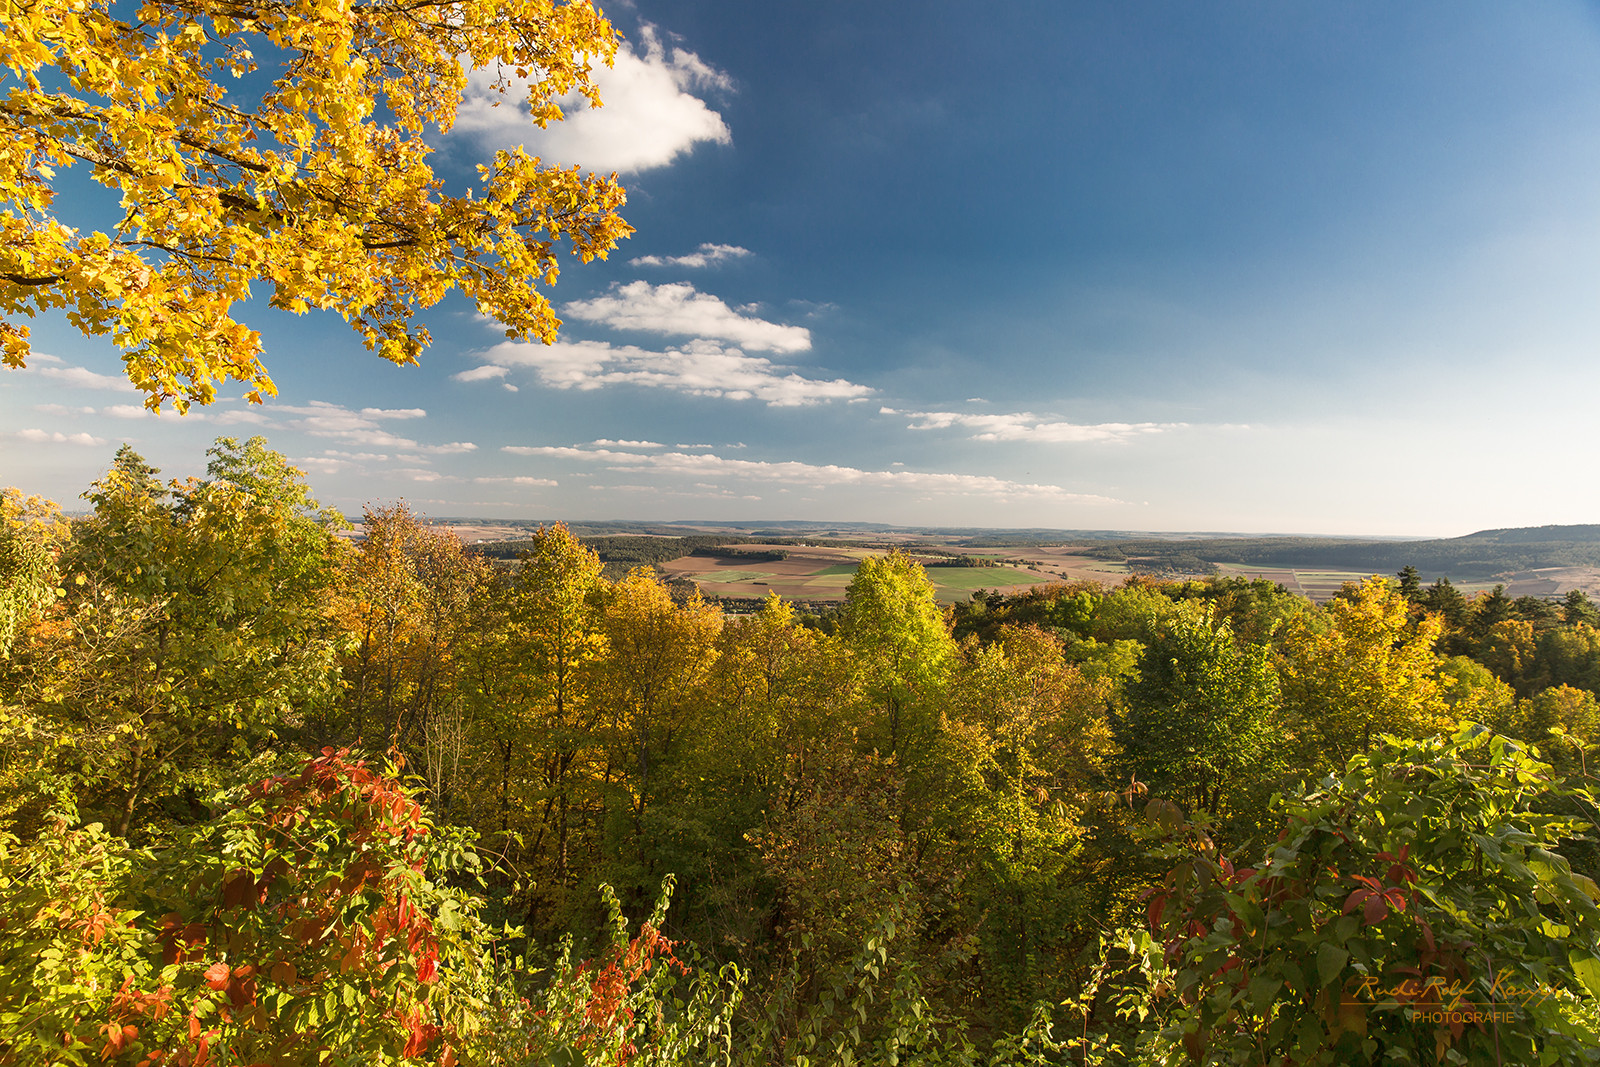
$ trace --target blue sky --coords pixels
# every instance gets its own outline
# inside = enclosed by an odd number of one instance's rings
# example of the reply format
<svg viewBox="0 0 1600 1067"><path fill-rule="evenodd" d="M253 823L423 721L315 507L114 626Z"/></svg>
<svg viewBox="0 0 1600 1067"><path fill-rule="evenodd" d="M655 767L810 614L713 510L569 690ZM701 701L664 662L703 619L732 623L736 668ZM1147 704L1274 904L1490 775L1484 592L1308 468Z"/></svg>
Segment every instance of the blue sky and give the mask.
<svg viewBox="0 0 1600 1067"><path fill-rule="evenodd" d="M231 398L190 417L141 417L114 351L55 320L34 323L37 358L26 372L0 372L0 481L72 503L125 439L173 476L197 472L212 437L261 433L304 468L322 500L346 508L402 498L430 514L535 518L814 519L973 526L1451 535L1486 527L1596 521L1600 506L1594 413L1600 374L1600 12L1593 4L1385 3L752 3L640 1L607 9L627 43L600 83L607 106L540 133L470 90L456 131L438 141L439 174L462 183L488 148L522 142L549 160L621 172L636 233L606 263L571 264L551 294L566 323L557 346L511 344L461 300L426 313L436 341L417 367L397 368L371 357L337 317L256 313L280 396L257 408Z"/></svg>

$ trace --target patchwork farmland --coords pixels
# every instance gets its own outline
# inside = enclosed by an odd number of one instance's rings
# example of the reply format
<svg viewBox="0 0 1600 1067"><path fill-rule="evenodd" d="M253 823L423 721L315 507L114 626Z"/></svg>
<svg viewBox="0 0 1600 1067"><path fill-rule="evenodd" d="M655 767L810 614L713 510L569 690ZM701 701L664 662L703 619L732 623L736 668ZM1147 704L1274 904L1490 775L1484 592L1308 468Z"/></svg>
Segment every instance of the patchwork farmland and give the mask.
<svg viewBox="0 0 1600 1067"><path fill-rule="evenodd" d="M704 593L727 597L761 597L773 592L787 599L814 601L842 599L862 557L885 555L889 549L827 546L746 544L737 547L749 553L784 552L788 558L751 560L735 558L689 555L661 564L666 577L694 581ZM942 601L965 599L978 588L1014 592L1060 579L1059 571L1051 572L1041 558L1039 566L1029 564L968 567L952 566L929 566L927 573ZM909 554L926 566L943 557L921 555L912 550ZM1000 559L1003 553L988 551L972 554ZM1040 557L1036 550L1024 554Z"/></svg>

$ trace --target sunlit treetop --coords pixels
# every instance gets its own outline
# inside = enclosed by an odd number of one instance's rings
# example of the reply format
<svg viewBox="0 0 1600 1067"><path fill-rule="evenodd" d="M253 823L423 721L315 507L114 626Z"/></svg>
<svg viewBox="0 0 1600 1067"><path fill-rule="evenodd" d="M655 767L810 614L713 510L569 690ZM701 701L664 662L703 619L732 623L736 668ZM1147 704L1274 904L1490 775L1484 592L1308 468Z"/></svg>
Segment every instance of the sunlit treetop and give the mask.
<svg viewBox="0 0 1600 1067"><path fill-rule="evenodd" d="M235 317L235 305L265 283L273 307L301 313L317 307L342 314L370 350L398 364L412 363L431 338L411 317L457 288L516 339L552 340L559 322L539 286L555 283L561 244L583 259L602 257L632 230L617 214L626 196L614 178L543 166L521 148L497 152L463 196L446 195L430 166L424 134L451 128L469 67L498 70L501 90L526 79L533 121L542 126L563 116L557 101L574 92L598 104L590 63L612 61L617 34L586 0L240 0L152 0L140 6L103 0L0 0L0 349L8 366L23 367L30 352L24 317L58 308L85 334L109 337L123 352L129 377L153 409L213 401L219 381L243 381L251 401L276 391L261 361L260 336ZM121 195L121 219L103 231L73 224L80 205L58 195L58 169L86 163L96 181Z"/></svg>

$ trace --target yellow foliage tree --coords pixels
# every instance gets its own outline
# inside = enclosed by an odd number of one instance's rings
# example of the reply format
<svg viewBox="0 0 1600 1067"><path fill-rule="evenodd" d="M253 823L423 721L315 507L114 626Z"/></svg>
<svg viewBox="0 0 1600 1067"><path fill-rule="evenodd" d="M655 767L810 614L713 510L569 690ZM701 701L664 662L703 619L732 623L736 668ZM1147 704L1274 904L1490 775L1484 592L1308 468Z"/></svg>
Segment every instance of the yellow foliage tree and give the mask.
<svg viewBox="0 0 1600 1067"><path fill-rule="evenodd" d="M529 79L532 120L541 126L562 116L557 101L573 91L598 104L589 62L611 62L616 32L586 0L404 0L220 3L9 0L0 6L0 356L20 368L29 354L28 331L17 318L55 309L88 335L109 337L123 350L127 373L152 408L211 402L219 380L246 382L251 401L275 390L261 362L259 335L234 318L233 307L266 282L272 306L299 313L318 307L342 314L370 350L399 364L412 363L431 338L409 318L457 289L519 339L552 340L559 322L537 285L556 281L560 241L584 260L604 255L632 230L618 215L625 194L614 178L543 166L521 148L498 152L463 196L444 195L424 133L451 128L466 80L463 64L499 70L502 92L515 76ZM93 179L120 195L120 221L105 230L83 229L59 217L57 168L89 164Z"/></svg>
<svg viewBox="0 0 1600 1067"><path fill-rule="evenodd" d="M511 588L510 647L517 661L508 666L511 679L501 715L489 719L496 729L488 744L498 759L501 829L506 830L513 807L522 817L516 824L528 826L528 852L548 891L564 888L570 880L570 841L574 825L603 772L591 765L601 763L598 712L589 693L589 673L607 646L599 628L597 602L606 586L600 560L561 523L536 531Z"/></svg>
<svg viewBox="0 0 1600 1067"><path fill-rule="evenodd" d="M1433 650L1444 625L1438 615L1427 614L1411 629L1407 601L1381 577L1365 580L1350 596L1331 600L1322 613L1322 627L1305 614L1290 621L1281 674L1284 705L1303 742L1319 749L1323 760L1337 764L1368 748L1380 732L1416 737L1449 727L1450 720L1442 686L1435 673L1440 662Z"/></svg>

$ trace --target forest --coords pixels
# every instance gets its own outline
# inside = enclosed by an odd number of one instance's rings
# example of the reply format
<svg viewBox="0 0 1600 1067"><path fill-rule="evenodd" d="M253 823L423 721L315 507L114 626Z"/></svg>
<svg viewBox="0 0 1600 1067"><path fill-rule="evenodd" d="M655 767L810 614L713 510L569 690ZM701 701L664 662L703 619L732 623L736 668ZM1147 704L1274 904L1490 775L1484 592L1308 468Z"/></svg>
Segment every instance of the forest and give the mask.
<svg viewBox="0 0 1600 1067"><path fill-rule="evenodd" d="M1600 526L1589 524L1486 530L1456 538L1407 541L1309 537L1201 538L1178 541L1143 538L1112 540L1090 546L1085 553L1098 559L1136 561L1151 568L1198 571L1210 570L1212 564L1225 562L1251 566L1291 566L1396 571L1408 565L1429 576L1452 576L1458 580L1490 580L1505 572L1561 567L1590 567L1600 564Z"/></svg>
<svg viewBox="0 0 1600 1067"><path fill-rule="evenodd" d="M85 518L7 490L0 549L0 1064L1091 1064L1578 1063L1600 1056L1600 917L1590 755L1600 735L1600 614L1580 592L1557 604L1495 592L1452 599L1407 571L1354 584L1321 607L1260 580L1058 585L940 607L919 565L899 553L865 560L837 609L806 615L775 597L739 617L663 586L646 566L609 581L597 556L560 524L539 529L513 567L496 566L400 505L371 504L358 544L266 441L221 438L202 479L166 480L126 445L87 493Z"/></svg>

